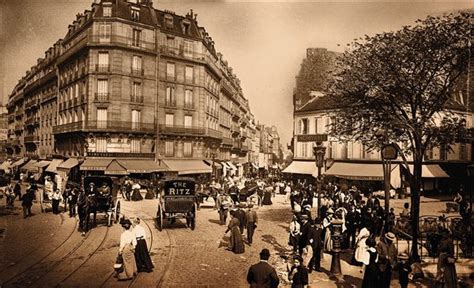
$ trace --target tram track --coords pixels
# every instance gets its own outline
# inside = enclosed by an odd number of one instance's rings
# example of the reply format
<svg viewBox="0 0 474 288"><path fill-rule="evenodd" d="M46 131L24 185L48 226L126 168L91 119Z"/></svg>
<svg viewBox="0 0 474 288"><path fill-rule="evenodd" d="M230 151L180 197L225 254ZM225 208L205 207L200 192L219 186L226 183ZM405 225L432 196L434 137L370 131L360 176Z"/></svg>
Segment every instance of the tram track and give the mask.
<svg viewBox="0 0 474 288"><path fill-rule="evenodd" d="M38 260L36 261L32 264L28 266L19 273L17 273L8 278L1 283L2 285L6 285L19 276L23 275L27 272L32 268L40 264L41 263L61 248L73 237L78 227L79 222L76 218L76 221L73 229L70 234L66 235L68 236L52 250ZM11 269L28 257L31 257L31 253L38 249L34 249L27 253L25 255L12 265L8 266L5 270ZM86 240L84 239L82 240L81 243L82 243Z"/></svg>
<svg viewBox="0 0 474 288"><path fill-rule="evenodd" d="M142 219L141 223L144 223L147 227L150 233L150 244L148 248L148 253L152 253L151 252L153 245L153 231L150 226L147 222L148 219ZM142 274L138 273L138 275L133 279L132 280L127 287L132 287L138 280Z"/></svg>

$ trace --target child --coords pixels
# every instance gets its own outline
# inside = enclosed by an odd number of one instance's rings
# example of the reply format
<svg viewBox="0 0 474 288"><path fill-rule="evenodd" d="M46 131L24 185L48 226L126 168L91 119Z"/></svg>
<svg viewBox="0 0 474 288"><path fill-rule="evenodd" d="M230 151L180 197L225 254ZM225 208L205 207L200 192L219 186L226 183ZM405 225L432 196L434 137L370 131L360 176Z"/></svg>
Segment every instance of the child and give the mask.
<svg viewBox="0 0 474 288"><path fill-rule="evenodd" d="M400 254L398 257L400 261L398 264L398 266L399 282L401 287L404 288L408 287L409 277L411 273L411 267L408 262L409 256L405 253Z"/></svg>

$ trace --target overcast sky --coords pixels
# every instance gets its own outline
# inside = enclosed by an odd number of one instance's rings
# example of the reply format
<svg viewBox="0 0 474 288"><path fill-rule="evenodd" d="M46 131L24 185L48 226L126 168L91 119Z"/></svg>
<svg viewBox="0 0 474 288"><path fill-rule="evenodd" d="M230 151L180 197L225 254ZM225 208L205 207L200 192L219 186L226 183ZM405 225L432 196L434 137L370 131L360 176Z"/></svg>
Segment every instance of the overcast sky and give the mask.
<svg viewBox="0 0 474 288"><path fill-rule="evenodd" d="M410 1L398 2L347 1L343 2L324 1L312 2L281 1L241 2L193 1L155 1L154 7L162 10L167 9L183 15L191 9L198 14L198 24L206 28L215 41L217 50L221 52L241 81L245 96L249 99L252 112L260 122L270 125L276 125L282 137L282 143L285 147L292 135L292 93L300 64L308 47L320 47L342 52L346 43L366 34L371 35L385 31L398 30L401 26L413 24L416 19L446 12L474 7L473 1L442 2L432 1L423 3ZM68 26L75 18L76 14L90 8L91 0L0 0L0 92L4 103L15 84L46 50L58 39L64 37Z"/></svg>

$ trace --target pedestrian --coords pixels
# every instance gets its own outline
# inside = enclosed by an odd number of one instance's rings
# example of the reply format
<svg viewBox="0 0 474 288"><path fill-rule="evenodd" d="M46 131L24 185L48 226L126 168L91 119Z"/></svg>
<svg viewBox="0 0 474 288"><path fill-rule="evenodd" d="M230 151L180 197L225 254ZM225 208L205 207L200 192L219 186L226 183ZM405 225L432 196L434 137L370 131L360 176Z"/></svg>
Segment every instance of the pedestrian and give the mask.
<svg viewBox="0 0 474 288"><path fill-rule="evenodd" d="M231 232L230 236L228 249L236 254L241 254L245 252L245 247L243 241L241 232L239 228L240 224L239 220L235 216L236 209L233 209L230 214L231 215L231 219L225 232L226 233L230 231Z"/></svg>
<svg viewBox="0 0 474 288"><path fill-rule="evenodd" d="M409 256L405 253L403 253L398 256L398 259L401 261L397 264L399 279L399 281L401 288L406 288L408 287L409 279L409 274L410 276L412 270L410 265L408 262Z"/></svg>
<svg viewBox="0 0 474 288"><path fill-rule="evenodd" d="M355 248L356 232L359 226L360 219L360 215L356 210L354 205L352 204L346 216L347 225L346 226L347 228L344 239L344 244L346 245L342 245L346 248Z"/></svg>
<svg viewBox="0 0 474 288"><path fill-rule="evenodd" d="M279 286L279 279L277 275L276 271L268 262L269 256L270 258L270 253L268 249L265 248L260 251L260 262L251 266L247 274L247 281L250 285L251 288L274 288Z"/></svg>
<svg viewBox="0 0 474 288"><path fill-rule="evenodd" d="M379 242L376 247L379 258L378 259L378 265L380 272L380 282L378 287L385 288L389 288L392 274L392 269L396 266L397 262L397 249L393 243L395 240L395 235L391 232L387 232L382 238Z"/></svg>
<svg viewBox="0 0 474 288"><path fill-rule="evenodd" d="M325 252L332 252L332 246L331 231L331 227L334 214L333 208L329 208L327 212L327 216L324 218L323 223L324 245L323 248Z"/></svg>
<svg viewBox="0 0 474 288"><path fill-rule="evenodd" d="M293 264L289 270L288 277L292 288L302 288L307 287L308 283L309 283L308 270L304 265L303 263L303 259L299 255L295 255L294 257Z"/></svg>
<svg viewBox="0 0 474 288"><path fill-rule="evenodd" d="M59 189L55 189L52 196L52 209L54 214L59 214L59 206L61 199L61 194Z"/></svg>
<svg viewBox="0 0 474 288"><path fill-rule="evenodd" d="M378 253L374 246L376 246L374 238L368 238L366 242L367 247L367 251L369 255L369 260L368 264L365 269L362 285L361 288L377 288L382 287L382 283L380 283L380 272L379 267L376 262L377 262Z"/></svg>
<svg viewBox="0 0 474 288"><path fill-rule="evenodd" d="M254 232L257 226L258 221L258 217L256 211L251 208L253 208L253 204L248 204L248 210L246 214L247 234L247 241L249 245L251 245L253 241L253 238Z"/></svg>
<svg viewBox="0 0 474 288"><path fill-rule="evenodd" d="M316 271L321 272L321 264L322 242L321 236L322 234L321 223L320 219L316 218L313 225L311 227L309 235L309 242L312 248L313 253L312 258L308 267L309 271L315 270Z"/></svg>
<svg viewBox="0 0 474 288"><path fill-rule="evenodd" d="M17 196L19 200L22 200L21 193L21 187L19 182L16 182L14 186L13 191L15 195L14 201L15 200Z"/></svg>
<svg viewBox="0 0 474 288"><path fill-rule="evenodd" d="M76 209L78 198L78 190L75 186L74 188L70 189L69 190L66 196L67 196L67 200L69 207L69 216L71 217L75 217L76 213Z"/></svg>
<svg viewBox="0 0 474 288"><path fill-rule="evenodd" d="M31 189L29 189L25 195L23 195L21 199L22 203L23 213L24 218L28 217L33 215L31 211L31 208L33 204L34 196L34 191Z"/></svg>
<svg viewBox="0 0 474 288"><path fill-rule="evenodd" d="M137 273L137 267L135 258L134 254L134 250L137 244L136 238L134 234L131 229L131 221L127 219L122 221L122 226L124 230L121 235L120 240L119 251L119 255L121 255L123 260L123 271L118 274L117 276L119 280L127 280L131 279L135 277Z"/></svg>
<svg viewBox="0 0 474 288"><path fill-rule="evenodd" d="M244 230L246 225L246 213L242 208L246 207L244 203L241 204L237 205L237 211L235 211L235 216L239 221L239 226L241 234L244 234Z"/></svg>
<svg viewBox="0 0 474 288"><path fill-rule="evenodd" d="M298 248L299 255L302 255L303 251L304 248L308 245L309 239L309 234L311 226L311 224L307 215L301 215L301 223L299 243L299 250Z"/></svg>
<svg viewBox="0 0 474 288"><path fill-rule="evenodd" d="M291 187L289 183L287 183L285 189L284 188L285 196L285 203L288 203L290 201L291 191Z"/></svg>
<svg viewBox="0 0 474 288"><path fill-rule="evenodd" d="M150 257L145 238L146 234L145 229L140 224L141 221L140 218L136 218L133 224L133 233L135 234L136 242L137 242L134 255L135 257L138 272L145 272L149 273L152 272L154 267Z"/></svg>
<svg viewBox="0 0 474 288"><path fill-rule="evenodd" d="M356 249L355 249L353 258L351 262L353 262L351 264L359 266L366 265L366 266L369 264L370 256L367 251L367 239L369 239L371 235L370 231L367 227L363 227L359 233L359 234L356 239Z"/></svg>
<svg viewBox="0 0 474 288"><path fill-rule="evenodd" d="M293 215L293 218L291 222L290 223L290 228L289 226L290 231L289 236L289 242L288 244L293 247L293 251L295 254L298 250L299 244L299 239L301 235L301 227L300 223L299 223L296 215Z"/></svg>
<svg viewBox="0 0 474 288"><path fill-rule="evenodd" d="M439 244L439 255L437 269L437 287L442 288L453 288L457 287L457 280L455 264L454 251L454 246L452 241L449 237L449 231L443 228L442 233L442 239Z"/></svg>

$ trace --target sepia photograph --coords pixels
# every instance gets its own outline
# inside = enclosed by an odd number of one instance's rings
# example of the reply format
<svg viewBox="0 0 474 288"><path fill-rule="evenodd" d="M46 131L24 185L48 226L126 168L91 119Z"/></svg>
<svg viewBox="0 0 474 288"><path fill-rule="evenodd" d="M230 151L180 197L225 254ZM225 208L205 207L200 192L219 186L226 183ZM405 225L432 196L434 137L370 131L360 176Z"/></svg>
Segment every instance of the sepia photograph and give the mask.
<svg viewBox="0 0 474 288"><path fill-rule="evenodd" d="M100 288L104 287L241 288L391 288L474 288L474 224L472 211L474 186L474 47L474 1L345 0L0 0L0 288L45 287Z"/></svg>

